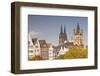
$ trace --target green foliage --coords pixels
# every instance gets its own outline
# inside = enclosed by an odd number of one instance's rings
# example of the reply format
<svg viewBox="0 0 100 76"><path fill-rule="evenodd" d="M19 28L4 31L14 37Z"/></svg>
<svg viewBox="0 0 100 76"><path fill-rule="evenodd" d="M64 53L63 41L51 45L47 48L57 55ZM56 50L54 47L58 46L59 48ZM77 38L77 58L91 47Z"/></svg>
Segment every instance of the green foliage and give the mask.
<svg viewBox="0 0 100 76"><path fill-rule="evenodd" d="M58 59L69 59L82 58L87 58L88 54L88 49L86 48L70 48L72 49L68 49L70 50L63 55L58 57Z"/></svg>
<svg viewBox="0 0 100 76"><path fill-rule="evenodd" d="M57 59L64 59L64 57L65 56L61 55L56 58Z"/></svg>
<svg viewBox="0 0 100 76"><path fill-rule="evenodd" d="M44 59L40 56L35 56L31 59L34 60L42 60Z"/></svg>

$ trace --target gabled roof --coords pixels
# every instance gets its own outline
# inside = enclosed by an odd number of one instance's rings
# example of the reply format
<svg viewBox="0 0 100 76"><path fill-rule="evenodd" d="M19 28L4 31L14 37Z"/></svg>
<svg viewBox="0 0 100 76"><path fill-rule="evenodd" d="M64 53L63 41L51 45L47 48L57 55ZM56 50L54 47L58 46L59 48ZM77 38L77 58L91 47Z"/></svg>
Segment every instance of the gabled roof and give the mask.
<svg viewBox="0 0 100 76"><path fill-rule="evenodd" d="M37 43L37 38L33 38L32 41L34 45Z"/></svg>
<svg viewBox="0 0 100 76"><path fill-rule="evenodd" d="M40 46L42 48L48 48L48 45L45 40L39 40Z"/></svg>

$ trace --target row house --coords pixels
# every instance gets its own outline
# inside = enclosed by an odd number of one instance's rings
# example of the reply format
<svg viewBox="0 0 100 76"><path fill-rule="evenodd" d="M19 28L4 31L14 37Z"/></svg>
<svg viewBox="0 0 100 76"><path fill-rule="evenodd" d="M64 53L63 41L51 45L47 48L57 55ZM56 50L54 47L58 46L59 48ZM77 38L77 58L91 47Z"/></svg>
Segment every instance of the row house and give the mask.
<svg viewBox="0 0 100 76"><path fill-rule="evenodd" d="M53 60L53 50L54 50L52 45L50 43L50 45L45 42L47 41L43 40L39 40L36 38L31 38L29 34L28 47L28 59L31 60L33 59L31 58L38 56L42 58L44 60L49 60L47 59L52 60Z"/></svg>
<svg viewBox="0 0 100 76"><path fill-rule="evenodd" d="M36 56L40 56L40 46L39 42L37 38L34 38L32 39L29 34L28 43L28 59L31 60L32 60L32 58Z"/></svg>

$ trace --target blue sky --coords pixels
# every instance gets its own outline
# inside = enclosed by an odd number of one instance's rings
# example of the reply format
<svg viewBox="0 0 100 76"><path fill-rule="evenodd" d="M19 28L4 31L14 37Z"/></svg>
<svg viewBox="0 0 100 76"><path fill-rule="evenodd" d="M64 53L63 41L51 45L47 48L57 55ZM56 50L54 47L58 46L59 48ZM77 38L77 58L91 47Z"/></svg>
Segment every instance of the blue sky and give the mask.
<svg viewBox="0 0 100 76"><path fill-rule="evenodd" d="M88 35L87 36L88 32L88 18L86 17L77 17L71 16L73 17L69 16L52 16L38 15L29 15L28 18L28 33L30 33L32 37L38 37L40 39L44 39L49 43L54 43L52 44L57 45L59 41L59 36L61 24L64 28L64 26L66 27L66 31L67 35L69 41L71 41L71 38L73 34L73 29L76 28L78 22L79 24L81 29L83 29L84 37L84 41L85 45L87 45L87 41L88 37L87 39Z"/></svg>

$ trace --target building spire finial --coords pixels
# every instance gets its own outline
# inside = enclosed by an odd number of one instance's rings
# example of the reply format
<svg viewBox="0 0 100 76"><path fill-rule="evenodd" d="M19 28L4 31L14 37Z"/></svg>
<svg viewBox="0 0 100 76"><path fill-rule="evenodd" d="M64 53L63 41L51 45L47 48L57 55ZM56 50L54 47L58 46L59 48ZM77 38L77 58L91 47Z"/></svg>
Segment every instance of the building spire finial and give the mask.
<svg viewBox="0 0 100 76"><path fill-rule="evenodd" d="M66 35L66 28L64 24L64 32Z"/></svg>
<svg viewBox="0 0 100 76"><path fill-rule="evenodd" d="M62 25L61 23L61 28L60 32L62 35L63 32Z"/></svg>
<svg viewBox="0 0 100 76"><path fill-rule="evenodd" d="M80 32L80 28L79 23L77 23L77 27L76 32L79 33Z"/></svg>
<svg viewBox="0 0 100 76"><path fill-rule="evenodd" d="M66 28L64 24L64 35L65 41L67 41L67 37Z"/></svg>

